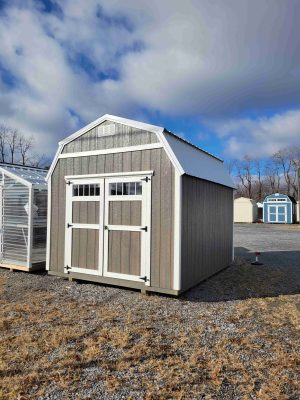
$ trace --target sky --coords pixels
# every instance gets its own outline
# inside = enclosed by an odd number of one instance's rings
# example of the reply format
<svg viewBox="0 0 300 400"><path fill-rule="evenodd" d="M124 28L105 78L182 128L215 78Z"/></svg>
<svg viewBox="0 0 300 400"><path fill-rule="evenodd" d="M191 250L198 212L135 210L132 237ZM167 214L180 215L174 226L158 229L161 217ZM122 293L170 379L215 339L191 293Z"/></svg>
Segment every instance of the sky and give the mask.
<svg viewBox="0 0 300 400"><path fill-rule="evenodd" d="M39 151L53 156L58 141L106 113L147 122L164 127L224 159L241 158L246 154L257 158L269 156L280 148L300 145L300 0L118 0L0 0L0 123L16 128L28 136L34 136Z"/></svg>

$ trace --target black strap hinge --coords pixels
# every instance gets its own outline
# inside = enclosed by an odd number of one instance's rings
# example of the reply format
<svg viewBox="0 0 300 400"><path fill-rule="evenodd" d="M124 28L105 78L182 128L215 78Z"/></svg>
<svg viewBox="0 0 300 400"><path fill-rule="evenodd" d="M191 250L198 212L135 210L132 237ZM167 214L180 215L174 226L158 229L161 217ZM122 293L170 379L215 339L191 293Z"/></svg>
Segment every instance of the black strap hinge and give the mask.
<svg viewBox="0 0 300 400"><path fill-rule="evenodd" d="M147 175L147 177L140 179L147 182L146 183L150 180L150 179Z"/></svg>
<svg viewBox="0 0 300 400"><path fill-rule="evenodd" d="M145 282L149 281L148 280L147 276L143 276L145 277L139 277L139 279L143 280Z"/></svg>
<svg viewBox="0 0 300 400"><path fill-rule="evenodd" d="M148 227L146 226L140 229L144 231L147 232L148 231Z"/></svg>
<svg viewBox="0 0 300 400"><path fill-rule="evenodd" d="M69 228L73 226L73 225L68 223L67 226L67 228Z"/></svg>
<svg viewBox="0 0 300 400"><path fill-rule="evenodd" d="M67 265L66 267L65 265L65 270L67 270L67 272L72 268Z"/></svg>
<svg viewBox="0 0 300 400"><path fill-rule="evenodd" d="M66 184L70 186L71 185L71 181L67 181Z"/></svg>

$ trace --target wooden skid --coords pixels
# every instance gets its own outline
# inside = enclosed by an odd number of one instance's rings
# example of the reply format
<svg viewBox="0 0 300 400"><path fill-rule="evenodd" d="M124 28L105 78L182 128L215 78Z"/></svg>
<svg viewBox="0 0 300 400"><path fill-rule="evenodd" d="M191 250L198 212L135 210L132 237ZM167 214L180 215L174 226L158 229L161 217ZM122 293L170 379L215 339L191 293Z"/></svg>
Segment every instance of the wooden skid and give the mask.
<svg viewBox="0 0 300 400"><path fill-rule="evenodd" d="M17 270L20 271L30 272L42 269L44 269L44 266L40 265L34 266L34 265L30 267L18 265L4 263L0 263L0 268L5 268L10 270L11 271Z"/></svg>

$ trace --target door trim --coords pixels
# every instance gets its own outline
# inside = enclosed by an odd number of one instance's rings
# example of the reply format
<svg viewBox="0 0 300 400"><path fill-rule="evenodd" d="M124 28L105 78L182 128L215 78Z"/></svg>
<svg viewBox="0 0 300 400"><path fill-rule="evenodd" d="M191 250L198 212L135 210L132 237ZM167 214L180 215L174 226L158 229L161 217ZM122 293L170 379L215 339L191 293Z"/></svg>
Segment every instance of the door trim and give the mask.
<svg viewBox="0 0 300 400"><path fill-rule="evenodd" d="M114 225L109 227L109 230L104 230L104 243L103 252L104 256L103 265L103 276L107 277L143 282L139 277L144 275L147 277L146 286L151 286L151 262L150 258L151 244L151 189L152 185L151 178L152 174L139 172L136 173L130 173L130 176L122 176L122 174L117 174L109 178L105 179L105 192L104 215L104 225L108 227L109 215L109 202L112 201L138 200L142 201L142 217L141 226L147 226L147 232L142 230L140 226ZM108 271L108 231L136 231L141 232L141 265L140 276L117 273ZM133 196L116 197L112 199L109 195L109 184L112 180L115 182L129 182L134 181L137 179L145 179L148 178L148 182L143 181L143 195Z"/></svg>
<svg viewBox="0 0 300 400"><path fill-rule="evenodd" d="M66 203L69 206L66 206L65 219L65 243L64 266L64 273L68 274L67 266L71 267L70 272L84 273L94 275L103 275L103 234L104 226L103 222L105 193L104 183L104 179L88 178L79 177L69 184L66 178ZM97 196L93 201L99 201L99 224L90 224L74 223L72 222L73 202L79 201L77 197L73 199L72 192L73 184L78 184L81 183L98 183L100 186L100 196ZM98 250L98 269L94 270L85 268L76 267L72 267L72 231L73 228L92 229L99 231ZM84 196L79 197L82 201L86 201L86 197ZM68 223L72 224L72 230L68 227ZM92 197L89 197L88 201L92 201Z"/></svg>
<svg viewBox="0 0 300 400"><path fill-rule="evenodd" d="M287 208L287 204L286 203L284 204L268 204L268 217L269 223L279 223L284 224L282 223L287 223L288 212ZM285 212L284 213L285 217L284 221L279 221L278 218L278 209L280 206L285 208ZM271 221L270 218L270 214L275 215L275 221ZM270 207L275 207L276 211L275 213L271 212L270 211ZM282 214L283 216L283 213L279 213Z"/></svg>

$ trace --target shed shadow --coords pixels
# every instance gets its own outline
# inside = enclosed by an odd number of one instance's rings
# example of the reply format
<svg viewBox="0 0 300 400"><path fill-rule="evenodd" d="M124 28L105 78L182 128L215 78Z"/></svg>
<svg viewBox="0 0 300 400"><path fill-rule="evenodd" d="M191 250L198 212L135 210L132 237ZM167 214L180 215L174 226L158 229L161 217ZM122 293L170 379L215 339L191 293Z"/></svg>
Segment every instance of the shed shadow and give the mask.
<svg viewBox="0 0 300 400"><path fill-rule="evenodd" d="M239 300L254 298L275 297L282 295L292 295L300 293L300 251L279 251L261 252L260 260L264 264L260 266L250 264L255 260L255 253L243 247L235 248L236 259L232 265L204 281L184 294L183 293L182 300L205 302L213 302Z"/></svg>

